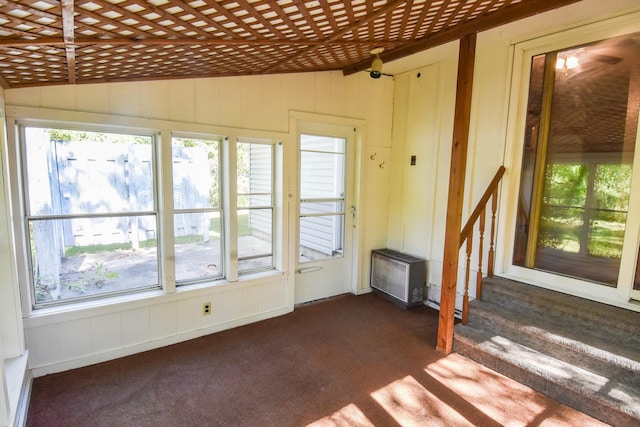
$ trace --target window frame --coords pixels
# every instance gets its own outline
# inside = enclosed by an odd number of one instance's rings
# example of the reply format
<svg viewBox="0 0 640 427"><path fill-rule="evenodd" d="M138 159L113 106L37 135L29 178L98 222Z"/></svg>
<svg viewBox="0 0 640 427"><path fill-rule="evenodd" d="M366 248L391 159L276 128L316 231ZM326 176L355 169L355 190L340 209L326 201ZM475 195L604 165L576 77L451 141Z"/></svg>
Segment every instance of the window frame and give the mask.
<svg viewBox="0 0 640 427"><path fill-rule="evenodd" d="M31 309L36 310L56 306L72 304L79 302L87 301L162 289L162 277L160 247L156 243L156 255L157 283L139 287L89 295L79 296L63 300L59 300L38 302L36 294L36 278L34 272L33 253L34 249L30 241L30 224L36 221L75 219L88 219L149 216L153 216L157 231L160 226L160 216L158 198L157 166L158 160L157 148L159 133L154 131L131 128L114 128L95 125L80 126L74 123L68 126L63 122L47 122L24 120L18 120L16 124L18 137L17 141L17 152L21 170L20 177L21 202L22 236L25 248L25 264ZM150 139L151 159L151 188L153 192L152 211L116 211L105 213L82 213L39 215L35 215L31 212L30 201L30 192L27 162L27 139L26 132L27 128L81 131L146 137Z"/></svg>
<svg viewBox="0 0 640 427"><path fill-rule="evenodd" d="M512 62L510 66L510 80L508 84L509 102L505 139L515 143L506 145L504 157L505 167L512 172L503 183L502 191L504 200L518 201L522 163L522 151L525 139L528 93L531 74L531 61L533 57L551 52L583 45L640 31L640 13L635 12L590 23L579 27L564 29L544 35L527 35L512 41L510 55ZM498 238L501 244L497 246L496 257L496 269L501 270L508 276L518 280L542 283L549 280L548 273L519 267L512 262L515 247L514 242L517 218L517 202L501 204L498 215L504 218L498 230ZM624 285L612 288L564 276L554 276L554 288L566 293L587 298L613 302L628 301L631 293L632 281L629 274L620 274L619 283L627 282L631 285ZM636 262L630 257L622 257L620 271L630 271L629 264ZM633 238L630 232L625 238L625 245L632 242ZM631 181L640 182L640 174L634 174ZM635 164L640 156L640 150L636 149ZM638 210L630 204L629 211Z"/></svg>
<svg viewBox="0 0 640 427"><path fill-rule="evenodd" d="M288 132L260 130L124 116L105 113L95 113L8 105L6 111L7 135L7 178L13 216L12 234L15 245L15 257L12 262L15 266L20 288L22 310L28 317L103 307L115 304L129 303L184 292L197 292L202 289L233 285L240 282L249 286L257 280L264 280L271 276L286 274L288 254L287 249L288 227L283 224L288 219L285 187L288 172L283 168L286 149L283 141L291 139ZM28 265L29 240L25 233L24 182L24 167L21 163L21 140L20 129L21 125L82 131L150 135L155 136L154 180L155 202L158 210L157 247L158 252L159 286L148 290L138 290L123 295L105 294L93 296L81 301L76 300L44 307L35 306L32 291L31 272ZM172 135L209 138L223 136L222 152L219 158L225 171L221 173L222 212L225 217L224 230L224 251L222 262L225 268L225 276L217 280L208 280L183 286L176 286L173 242L173 225L172 166L171 141ZM232 255L238 246L232 241L237 239L235 215L237 211L235 197L236 155L233 142L238 139L245 141L269 141L273 146L273 203L273 269L238 276L237 261Z"/></svg>
<svg viewBox="0 0 640 427"><path fill-rule="evenodd" d="M174 220L176 214L218 212L220 217L220 259L219 274L216 276L207 276L200 278L191 278L183 280L178 280L175 274L175 287L181 287L206 282L219 281L227 278L227 272L225 259L225 255L227 251L225 225L226 211L224 202L227 186L225 185L227 180L222 180L225 175L225 171L223 159L226 153L226 148L229 137L216 134L200 134L184 132L171 131L171 169L170 174L172 178L171 193L171 204L172 228L175 227ZM218 142L217 180L218 196L219 200L216 207L185 209L175 209L175 197L173 181L174 176L173 161L173 142L174 138L187 139L214 140ZM171 238L171 243L175 252L175 233ZM175 273L175 260L173 265Z"/></svg>
<svg viewBox="0 0 640 427"><path fill-rule="evenodd" d="M236 150L236 166L238 162L237 150L238 144L252 144L268 146L270 149L270 193L239 193L237 185L237 169L236 172L236 184L235 188L236 204L236 216L239 211L264 210L270 210L271 216L271 250L270 254L261 254L253 256L243 257L238 254L237 260L238 274L240 276L265 271L274 270L276 266L275 254L277 245L275 240L276 232L276 146L276 141L265 139L243 138L237 138L235 146ZM250 201L248 206L240 206L237 199L241 196L245 196L249 198L253 195L269 195L271 203L268 205L252 206ZM240 270L240 261L243 261L252 259L265 257L270 255L271 259L270 265Z"/></svg>

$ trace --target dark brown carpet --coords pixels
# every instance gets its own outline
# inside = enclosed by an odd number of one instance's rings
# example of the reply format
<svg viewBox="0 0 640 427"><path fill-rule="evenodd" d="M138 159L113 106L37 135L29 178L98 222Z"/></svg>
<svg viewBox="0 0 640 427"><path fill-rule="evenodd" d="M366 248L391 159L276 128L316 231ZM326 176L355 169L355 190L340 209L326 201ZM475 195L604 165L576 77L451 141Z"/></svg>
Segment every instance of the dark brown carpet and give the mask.
<svg viewBox="0 0 640 427"><path fill-rule="evenodd" d="M434 350L438 313L425 307L403 311L374 295L357 296L346 295L300 307L291 314L159 349L96 365L35 379L28 416L28 426L303 426L307 425L376 426L418 425L439 426L472 425L478 426L523 425L585 426L602 425L598 422L456 354L444 356Z"/></svg>

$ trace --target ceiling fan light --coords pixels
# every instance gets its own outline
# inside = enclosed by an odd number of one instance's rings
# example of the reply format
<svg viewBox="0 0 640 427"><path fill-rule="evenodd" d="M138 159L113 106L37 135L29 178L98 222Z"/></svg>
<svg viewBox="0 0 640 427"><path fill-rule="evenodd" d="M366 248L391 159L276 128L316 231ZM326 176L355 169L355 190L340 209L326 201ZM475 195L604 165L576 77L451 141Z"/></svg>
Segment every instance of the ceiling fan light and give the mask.
<svg viewBox="0 0 640 427"><path fill-rule="evenodd" d="M372 63L370 71L370 76L375 79L380 78L382 74L383 61L378 57L380 56L376 56Z"/></svg>

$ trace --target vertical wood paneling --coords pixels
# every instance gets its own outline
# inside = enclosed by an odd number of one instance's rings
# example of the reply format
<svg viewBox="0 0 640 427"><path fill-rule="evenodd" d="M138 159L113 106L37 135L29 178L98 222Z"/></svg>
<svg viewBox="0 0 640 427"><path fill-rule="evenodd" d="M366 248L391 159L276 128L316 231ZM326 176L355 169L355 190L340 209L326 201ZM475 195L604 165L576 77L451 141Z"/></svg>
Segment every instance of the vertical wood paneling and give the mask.
<svg viewBox="0 0 640 427"><path fill-rule="evenodd" d="M315 111L331 111L331 106L336 105L339 109L340 103L334 103L334 85L335 80L333 77L332 73L316 73L315 86L315 92L317 93L315 105ZM341 115L341 111L334 111L332 114Z"/></svg>
<svg viewBox="0 0 640 427"><path fill-rule="evenodd" d="M166 304L155 305L150 308L150 335L151 339L159 339L175 335L177 331L177 311L175 303L164 303Z"/></svg>
<svg viewBox="0 0 640 427"><path fill-rule="evenodd" d="M176 302L177 324L176 328L178 333L182 333L195 330L200 327L200 320L202 317L202 305L199 298L192 298L184 300Z"/></svg>
<svg viewBox="0 0 640 427"><path fill-rule="evenodd" d="M132 83L111 83L109 89L109 111L105 112L106 113L128 116L141 117L145 117L140 110L140 83L134 82Z"/></svg>
<svg viewBox="0 0 640 427"><path fill-rule="evenodd" d="M71 360L81 354L92 354L92 326L91 322L81 321L77 320L73 321L65 322L59 327L60 331L60 356L62 360ZM119 321L115 326L119 326Z"/></svg>
<svg viewBox="0 0 640 427"><path fill-rule="evenodd" d="M222 101L220 91L221 83L224 79L197 79L195 82L195 97L194 101L195 107L195 121L198 123L202 123L221 124L220 113L220 104Z"/></svg>
<svg viewBox="0 0 640 427"><path fill-rule="evenodd" d="M139 85L140 97L140 110L142 117L163 119L168 120L172 115L171 106L174 105L171 101L172 92L170 92L170 82L166 81L155 81Z"/></svg>
<svg viewBox="0 0 640 427"><path fill-rule="evenodd" d="M121 314L122 342L123 347L131 346L145 342L150 339L150 321L149 308L143 308L123 311Z"/></svg>
<svg viewBox="0 0 640 427"><path fill-rule="evenodd" d="M436 153L440 142L438 136L439 95L438 91L440 70L436 64L411 74L409 91L412 95L408 106L407 119L407 145L401 166L405 171L404 184L404 221L405 225L403 250L408 253L423 257L430 258L429 250L431 238L431 229L433 225L433 200L428 196L434 194L436 185L434 173L437 169ZM416 155L416 166L410 166L410 157ZM433 102L424 102L429 99Z"/></svg>
<svg viewBox="0 0 640 427"><path fill-rule="evenodd" d="M390 189L390 172L394 167L391 158L391 148L384 146L373 146L365 148L364 157L364 173L363 186L368 195L359 208L364 213L379 212L375 215L365 214L362 228L366 230L375 229L386 230L390 219L384 210L380 212L379 207L388 204L391 196ZM362 235L362 243L366 249L366 257L369 262L370 249L377 249L387 246L386 236L367 232ZM361 280L359 285L360 289L368 289L370 282L370 263L363 263L360 273Z"/></svg>
<svg viewBox="0 0 640 427"><path fill-rule="evenodd" d="M260 115L262 118L262 125L264 130L284 130L288 128L288 104L283 94L283 89L287 84L287 75L274 75L272 76L261 76L261 96L259 101L260 105Z"/></svg>
<svg viewBox="0 0 640 427"><path fill-rule="evenodd" d="M308 73L306 74L302 74L298 78L287 80L287 84L283 88L283 94L288 101L289 107L290 110L322 112L315 110L317 92L314 90L315 86L315 73Z"/></svg>
<svg viewBox="0 0 640 427"><path fill-rule="evenodd" d="M234 96L239 103L243 113L238 117L240 118L239 127L250 129L257 128L264 128L264 123L262 118L261 109L260 96L262 85L262 79L259 77L247 76L239 77L240 88Z"/></svg>
<svg viewBox="0 0 640 427"><path fill-rule="evenodd" d="M343 107L342 110L345 116L366 118L369 125L372 121L368 111L375 106L370 105L367 107L367 114L360 114L359 94L361 90L378 90L383 89L379 86L370 86L375 85L375 81L367 76L363 76L363 72L340 79L341 85L340 85L344 90L343 98L337 98ZM374 136L376 134L368 133L367 144L370 145L382 145L378 137ZM360 83L365 78L369 79L368 80L363 88Z"/></svg>
<svg viewBox="0 0 640 427"><path fill-rule="evenodd" d="M390 173L389 214L387 238L387 247L399 250L403 248L404 229L403 214L404 208L403 203L405 187L404 182L404 171L406 167L406 152L407 148L406 139L407 130L406 121L408 113L408 105L411 98L409 89L410 85L410 80L413 73L405 73L395 77L396 83L394 97L393 131L390 157L391 161Z"/></svg>
<svg viewBox="0 0 640 427"><path fill-rule="evenodd" d="M257 315L263 311L263 303L262 286L255 286L250 288L245 288L243 291L243 316L248 317Z"/></svg>
<svg viewBox="0 0 640 427"><path fill-rule="evenodd" d="M91 84L85 85L77 86L76 90L77 104L77 110L82 111L101 113L107 112L109 109L109 86L102 84Z"/></svg>
<svg viewBox="0 0 640 427"><path fill-rule="evenodd" d="M66 360L61 356L60 347L60 342L59 337L60 325L56 323L26 330L26 344L29 351L30 367L39 366L57 363Z"/></svg>
<svg viewBox="0 0 640 427"><path fill-rule="evenodd" d="M48 86L42 88L42 107L47 108L53 108L65 110L74 110L77 108L76 95L76 86Z"/></svg>
<svg viewBox="0 0 640 427"><path fill-rule="evenodd" d="M241 86L241 82L240 78L234 77L226 77L221 79L220 88L219 99L215 100L216 107L219 111L220 124L227 126L240 127L243 117L242 105L240 101Z"/></svg>
<svg viewBox="0 0 640 427"><path fill-rule="evenodd" d="M457 63L454 50L454 58L441 62L440 66L441 70L440 74L439 91L442 95L439 100L440 110L437 120L439 131L438 138L440 142L435 161L435 178L436 182L433 206L432 246L430 250L431 258L442 263L446 230L442 225L446 217L447 203L451 156L451 143L453 136L453 130ZM440 279L434 283L441 283ZM435 270L431 269L430 274Z"/></svg>
<svg viewBox="0 0 640 427"><path fill-rule="evenodd" d="M224 298L223 313L223 321L228 322L236 320L242 318L244 313L243 303L244 289L233 289L225 292L223 298Z"/></svg>
<svg viewBox="0 0 640 427"><path fill-rule="evenodd" d="M112 313L93 317L90 319L91 329L91 345L93 353L99 353L119 348L122 346L121 313Z"/></svg>
<svg viewBox="0 0 640 427"><path fill-rule="evenodd" d="M168 99L162 101L169 104L169 116L173 120L184 122L194 122L196 117L195 106L195 84L194 80L189 79L187 80L175 80L168 82L168 89L167 93Z"/></svg>
<svg viewBox="0 0 640 427"><path fill-rule="evenodd" d="M286 307L286 290L284 281L275 281L277 282L270 283L263 286L262 289L263 307L265 312L272 311L277 309L281 309Z"/></svg>

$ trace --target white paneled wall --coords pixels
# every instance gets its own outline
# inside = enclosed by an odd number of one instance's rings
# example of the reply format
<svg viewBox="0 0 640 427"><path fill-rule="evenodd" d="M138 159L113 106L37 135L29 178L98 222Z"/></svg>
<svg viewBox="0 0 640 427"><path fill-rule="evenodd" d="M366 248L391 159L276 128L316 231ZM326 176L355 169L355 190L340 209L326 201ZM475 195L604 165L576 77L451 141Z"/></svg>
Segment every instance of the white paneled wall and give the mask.
<svg viewBox="0 0 640 427"><path fill-rule="evenodd" d="M446 209L456 81L457 43L452 43L438 49L438 62L403 74L396 78L393 145L391 152L392 163L388 235L387 244L390 248L428 259L427 282L433 284L440 274L444 239L444 221ZM415 165L411 165L411 156L415 156Z"/></svg>
<svg viewBox="0 0 640 427"><path fill-rule="evenodd" d="M291 308L285 295L287 283L285 275L276 275L265 279L219 286L214 288L155 297L150 300L132 301L98 309L63 313L56 315L35 316L25 320L27 335L27 345L30 350L30 365L35 376L107 360L177 342L289 312ZM202 315L203 302L211 302L212 313L206 316Z"/></svg>
<svg viewBox="0 0 640 427"><path fill-rule="evenodd" d="M396 73L394 90L393 139L390 157L392 165L390 190L387 247L428 258L429 295L439 302L445 232L448 186L456 83L458 43L454 42L414 55L388 67L392 71L404 62L411 71ZM480 33L477 40L463 219L464 223L509 151L513 141L507 140L508 117L509 109L518 107L510 104L512 44L570 28L639 10L638 0L622 0L615 2L603 2L596 0L584 0L575 4ZM475 295L475 274L471 274L470 295ZM417 155L416 166L410 166L410 155ZM497 241L496 247L499 252L505 242ZM462 269L459 273L459 285L465 273ZM461 308L461 297L456 307Z"/></svg>
<svg viewBox="0 0 640 427"><path fill-rule="evenodd" d="M345 77L339 72L299 74L62 86L5 90L7 106L14 111L29 111L30 107L56 110L57 119L72 121L87 112L111 115L116 125L119 117L154 119L181 123L181 130L189 130L189 124L245 129L285 134L284 191L295 191L295 154L296 134L289 127L291 111L316 114L320 121L324 115L366 122L358 148L362 158L373 149L388 166L382 169L377 162L363 160L358 166L359 188L358 203L362 212L359 226L362 231L359 243L359 282L355 287L358 293L368 291L370 250L385 245L387 233L391 135L394 83L392 78L372 79L365 72ZM290 312L293 308L293 275L288 275L290 260L284 260L284 273L210 287L201 286L166 295L159 293L113 303L107 306L84 307L80 309L44 309L26 316L24 323L27 347L30 353L30 366L36 376L86 365L150 349ZM294 229L295 215L289 214L284 230L283 254L290 254L296 238L287 231ZM202 316L203 302L212 302L212 315ZM11 283L11 289L16 290L19 284Z"/></svg>

